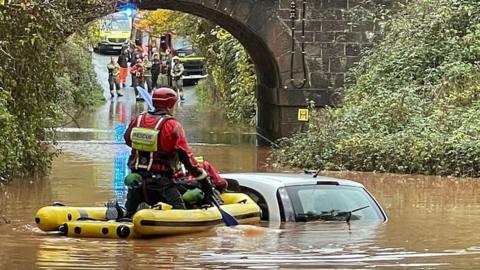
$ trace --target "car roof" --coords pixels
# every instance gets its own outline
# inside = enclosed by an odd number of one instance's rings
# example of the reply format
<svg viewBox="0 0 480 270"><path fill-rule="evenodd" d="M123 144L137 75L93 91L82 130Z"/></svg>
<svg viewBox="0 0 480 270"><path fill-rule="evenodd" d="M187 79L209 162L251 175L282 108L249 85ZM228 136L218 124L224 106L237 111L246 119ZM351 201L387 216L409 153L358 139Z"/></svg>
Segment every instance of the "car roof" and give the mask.
<svg viewBox="0 0 480 270"><path fill-rule="evenodd" d="M315 179L312 174L278 173L258 173L231 173L221 174L222 177L232 179L238 180L241 185L243 181L251 181L260 182L271 185L279 187L285 186L306 185L311 184L315 185L321 182L337 182L341 186L350 186L364 188L363 184L349 180L323 176L318 175Z"/></svg>

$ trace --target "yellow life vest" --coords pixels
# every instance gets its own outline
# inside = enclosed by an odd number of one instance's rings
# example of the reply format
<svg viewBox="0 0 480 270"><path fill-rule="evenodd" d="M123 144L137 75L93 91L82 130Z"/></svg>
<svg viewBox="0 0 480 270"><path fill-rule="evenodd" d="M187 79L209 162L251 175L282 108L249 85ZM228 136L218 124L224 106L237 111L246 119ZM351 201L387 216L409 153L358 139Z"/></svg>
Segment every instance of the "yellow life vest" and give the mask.
<svg viewBox="0 0 480 270"><path fill-rule="evenodd" d="M167 116L163 116L159 119L154 128L145 128L140 126L143 118L145 114L140 114L137 119L137 126L132 129L131 133L132 149L137 151L136 152L135 169L145 169L149 172L154 160L154 153L158 151L158 137L163 123L172 117Z"/></svg>

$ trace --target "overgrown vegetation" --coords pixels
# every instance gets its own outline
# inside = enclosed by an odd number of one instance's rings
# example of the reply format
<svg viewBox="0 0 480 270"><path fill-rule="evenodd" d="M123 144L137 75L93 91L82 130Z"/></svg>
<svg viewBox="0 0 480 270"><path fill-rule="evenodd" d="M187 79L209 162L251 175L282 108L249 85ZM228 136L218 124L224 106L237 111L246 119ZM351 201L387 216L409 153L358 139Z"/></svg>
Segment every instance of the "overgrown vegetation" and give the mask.
<svg viewBox="0 0 480 270"><path fill-rule="evenodd" d="M51 132L45 131L56 126L63 118L63 113L87 106L91 103L91 95L99 89L92 81L92 72L87 51L80 45L70 41L65 44L65 38L80 29L90 20L100 14L108 12L104 9L112 9L114 1L66 1L55 0L51 1L4 1L0 6L0 129L3 133L0 137L0 179L7 179L15 176L42 174L48 170L54 153L45 141L52 141Z"/></svg>
<svg viewBox="0 0 480 270"><path fill-rule="evenodd" d="M218 26L213 26L207 34L210 35L209 40L199 42L205 43L204 54L208 57L209 77L197 87L197 94L202 104L212 105L212 101L217 101L216 104L224 107L227 118L235 122L246 123L250 125L255 125L255 97L256 77L254 67L250 59L248 54L241 44L226 31Z"/></svg>
<svg viewBox="0 0 480 270"><path fill-rule="evenodd" d="M235 122L245 123L255 125L255 95L256 78L254 66L245 49L231 34L219 26L214 24L209 21L189 14L164 10L158 10L149 13L142 22L143 26L150 26L154 34L159 35L164 32L174 32L176 36L189 36L194 47L198 51L199 55L205 57L209 77L205 80L200 82L196 89L201 104L205 106L213 106L224 108L227 118Z"/></svg>
<svg viewBox="0 0 480 270"><path fill-rule="evenodd" d="M357 68L352 71L352 85L346 90L342 108L320 110L310 123L308 131L282 140L274 153L275 161L288 166L329 170L348 170L464 176L480 177L480 119L478 115L480 108L480 2L476 0L416 0L407 2L385 25L385 39L377 46L367 53Z"/></svg>
<svg viewBox="0 0 480 270"><path fill-rule="evenodd" d="M96 80L96 75L92 65L92 55L87 49L87 40L77 34L75 34L68 39L66 43L62 44L58 51L58 60L62 67L62 69L56 78L56 90L59 94L59 99L56 103L57 107L64 114L62 125L73 122L78 126L76 119L86 110L104 100L101 87Z"/></svg>

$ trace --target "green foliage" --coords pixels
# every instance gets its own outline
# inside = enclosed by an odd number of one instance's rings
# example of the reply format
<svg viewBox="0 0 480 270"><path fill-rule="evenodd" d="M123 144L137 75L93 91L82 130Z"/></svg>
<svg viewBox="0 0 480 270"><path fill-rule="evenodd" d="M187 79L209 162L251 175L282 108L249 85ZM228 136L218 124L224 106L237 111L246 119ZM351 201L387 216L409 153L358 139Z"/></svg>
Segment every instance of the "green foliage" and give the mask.
<svg viewBox="0 0 480 270"><path fill-rule="evenodd" d="M17 123L15 120L15 116L10 113L7 108L7 105L11 99L8 93L1 88L0 89L0 130L2 130L2 136L0 136L0 143L1 147L0 158L0 180L4 180L10 176L9 174L15 166L16 163L17 165L20 161L20 156L17 151L22 149L18 147L20 141L17 137L15 131L18 127Z"/></svg>
<svg viewBox="0 0 480 270"><path fill-rule="evenodd" d="M56 104L66 117L73 121L86 109L98 104L99 102L104 100L101 87L97 82L95 72L92 65L92 56L90 52L86 50L88 39L84 39L76 34L75 34L68 39L66 43L61 45L58 51L58 60L62 65L62 69L60 73L56 78L56 90L59 94L59 98Z"/></svg>
<svg viewBox="0 0 480 270"><path fill-rule="evenodd" d="M251 125L255 125L255 98L254 94L256 83L256 79L254 67L247 53L241 44L226 31L217 26L210 32L217 39L213 42L209 46L211 52L209 56L212 60L211 72L215 87L214 89L218 92L225 108L227 118L237 122L247 123Z"/></svg>
<svg viewBox="0 0 480 270"><path fill-rule="evenodd" d="M368 52L357 68L353 70L351 76L352 85L346 91L341 109L327 109L317 112L307 131L281 141L274 154L276 161L284 165L307 168L317 168L331 170L350 170L466 176L480 176L480 121L478 115L480 107L480 1L472 0L418 0L405 4L386 24L385 40Z"/></svg>
<svg viewBox="0 0 480 270"><path fill-rule="evenodd" d="M84 80L92 73L79 74L87 70L79 65L75 66L73 61L68 64L81 69L66 71L62 62L68 60L59 56L59 49L65 41L66 37L82 27L90 17L98 12L102 12L101 6L109 7L103 1L68 1L54 0L41 2L35 1L10 1L6 4L0 6L0 125L2 132L0 143L0 178L7 178L24 175L43 174L48 170L54 153L45 141L52 141L51 133L44 130L52 128L58 123L62 116L59 109L63 94L67 91L72 91L56 85L70 81L80 87L85 87ZM64 79L68 73L69 79ZM80 98L73 102L79 102Z"/></svg>
<svg viewBox="0 0 480 270"><path fill-rule="evenodd" d="M216 99L213 95L214 93L210 90L214 87L212 85L213 83L211 77L207 77L207 78L198 82L195 89L195 93L200 104L206 104L211 103Z"/></svg>
<svg viewBox="0 0 480 270"><path fill-rule="evenodd" d="M101 42L102 38L100 32L100 19L97 19L87 24L80 30L76 32L76 37L77 39L78 37L82 44L85 44L86 47L90 47L93 48L97 47L99 42Z"/></svg>

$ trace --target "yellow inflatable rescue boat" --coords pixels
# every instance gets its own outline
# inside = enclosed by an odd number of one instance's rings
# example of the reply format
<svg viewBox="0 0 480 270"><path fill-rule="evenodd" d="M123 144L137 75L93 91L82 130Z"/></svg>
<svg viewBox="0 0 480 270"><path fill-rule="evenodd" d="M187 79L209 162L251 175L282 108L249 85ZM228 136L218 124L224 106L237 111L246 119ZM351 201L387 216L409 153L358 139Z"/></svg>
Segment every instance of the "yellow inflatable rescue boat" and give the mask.
<svg viewBox="0 0 480 270"><path fill-rule="evenodd" d="M224 224L221 214L215 206L203 209L181 210L170 209L172 210L160 210L146 209L138 211L133 217L135 231L144 236L165 235L189 233L207 230L215 226ZM240 224L251 224L260 221L261 211L259 207L248 195L240 193L224 193L221 196L225 204L221 206L224 211L235 217Z"/></svg>
<svg viewBox="0 0 480 270"><path fill-rule="evenodd" d="M35 218L38 227L44 231L61 231L65 235L73 237L121 238L135 238L199 232L207 230L215 226L224 224L220 211L214 206L207 208L199 209L183 210L171 209L170 205L162 204L161 210L153 209L144 209L137 212L133 217L132 222L105 221L106 207L78 207L56 206L47 206L42 208L37 211ZM250 224L258 222L261 216L261 211L259 207L248 195L241 193L225 193L221 195L224 204L221 207L223 211L227 212L238 220L239 224Z"/></svg>

